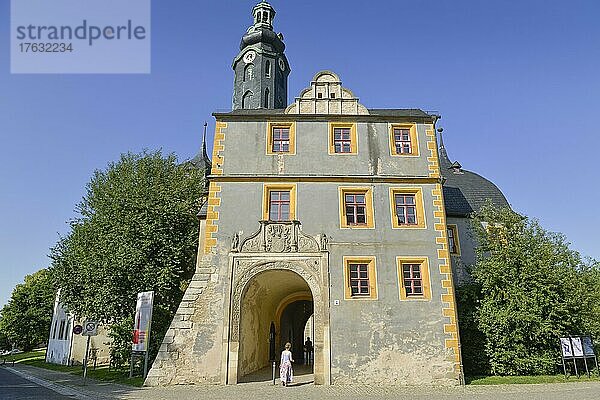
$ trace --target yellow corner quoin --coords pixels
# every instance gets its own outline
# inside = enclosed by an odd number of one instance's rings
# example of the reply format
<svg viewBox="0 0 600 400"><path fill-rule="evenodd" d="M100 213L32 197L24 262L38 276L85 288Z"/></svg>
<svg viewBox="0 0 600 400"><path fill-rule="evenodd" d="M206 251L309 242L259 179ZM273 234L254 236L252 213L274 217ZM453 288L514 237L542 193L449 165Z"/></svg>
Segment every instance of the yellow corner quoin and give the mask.
<svg viewBox="0 0 600 400"><path fill-rule="evenodd" d="M344 297L345 300L378 300L377 290L376 258L372 256L343 256L344 282L345 282ZM352 295L350 283L350 274L349 272L350 264L356 264L358 263L368 265L369 293L368 295Z"/></svg>
<svg viewBox="0 0 600 400"><path fill-rule="evenodd" d="M329 138L328 155L356 155L358 152L358 145L357 130L356 123L334 122L329 122ZM351 145L351 149L350 153L336 153L334 143L334 128L346 128L350 129Z"/></svg>
<svg viewBox="0 0 600 400"><path fill-rule="evenodd" d="M391 210L392 226L393 229L426 229L426 222L422 190L422 187L391 187L389 190L389 194ZM416 210L417 223L412 225L404 224L399 224L396 213L395 194L412 194L415 196Z"/></svg>
<svg viewBox="0 0 600 400"><path fill-rule="evenodd" d="M269 155L296 155L296 122L267 122L266 141L266 154ZM272 133L274 128L289 128L289 152L277 152L273 151L273 135Z"/></svg>
<svg viewBox="0 0 600 400"><path fill-rule="evenodd" d="M456 302L454 290L452 273L448 251L447 229L444 208L442 186L438 182L432 192L434 207L434 211L437 211L434 226L438 235L436 239L440 275L442 276L441 287L442 285L441 300L443 304L442 315L448 319L448 323L444 324L445 344L445 348L453 352L453 360L455 364L455 372L460 373L461 356L460 352Z"/></svg>
<svg viewBox="0 0 600 400"><path fill-rule="evenodd" d="M419 144L417 132L417 126L413 122L408 124L388 124L390 153L390 155L394 156L411 157L418 157L420 153L419 150ZM411 153L397 153L396 150L394 135L394 131L395 127L396 129L400 128L409 129L410 131Z"/></svg>
<svg viewBox="0 0 600 400"><path fill-rule="evenodd" d="M218 193L221 192L221 186L214 182L210 182L208 199L205 237L204 244L204 254L211 254L217 243L217 239L214 235L218 230L219 213L217 210L222 200L218 197Z"/></svg>
<svg viewBox="0 0 600 400"><path fill-rule="evenodd" d="M428 257L397 256L396 258L398 282L400 291L400 300L406 300L427 301L431 300L431 287L430 282L429 261ZM408 296L407 295L403 277L403 264L419 264L421 268L421 273L423 288L423 294L419 296L414 295Z"/></svg>
<svg viewBox="0 0 600 400"><path fill-rule="evenodd" d="M345 229L374 229L375 227L373 200L373 187L357 186L355 187L351 186L338 187L339 197L339 212L340 228ZM366 218L366 224L348 224L346 216L345 198L345 194L365 194Z"/></svg>
<svg viewBox="0 0 600 400"><path fill-rule="evenodd" d="M227 123L219 121L216 122L215 131L212 158L212 164L211 175L223 175L223 165L224 159L222 153L224 149L224 140L225 136L223 131L227 128Z"/></svg>
<svg viewBox="0 0 600 400"><path fill-rule="evenodd" d="M433 125L429 125L426 131L426 135L428 138L427 143L427 147L430 153L428 157L427 156L428 163L429 177L434 178L439 178L440 174L439 161L437 149L437 143L435 134L435 130L433 129Z"/></svg>
<svg viewBox="0 0 600 400"><path fill-rule="evenodd" d="M263 203L262 212L263 220L269 220L270 191L283 191L288 190L290 193L290 220L296 220L296 211L297 185L293 183L271 183L263 185Z"/></svg>

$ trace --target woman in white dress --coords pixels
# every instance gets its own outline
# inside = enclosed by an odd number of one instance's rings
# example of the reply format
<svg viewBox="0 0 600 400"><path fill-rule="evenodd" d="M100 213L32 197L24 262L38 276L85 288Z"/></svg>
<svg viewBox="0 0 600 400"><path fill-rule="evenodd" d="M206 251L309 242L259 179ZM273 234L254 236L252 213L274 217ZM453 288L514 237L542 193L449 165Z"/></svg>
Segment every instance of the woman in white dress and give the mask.
<svg viewBox="0 0 600 400"><path fill-rule="evenodd" d="M282 382L283 386L286 386L293 381L293 371L291 362L294 362L290 349L292 344L288 342L285 345L285 350L281 353L280 372L280 378Z"/></svg>

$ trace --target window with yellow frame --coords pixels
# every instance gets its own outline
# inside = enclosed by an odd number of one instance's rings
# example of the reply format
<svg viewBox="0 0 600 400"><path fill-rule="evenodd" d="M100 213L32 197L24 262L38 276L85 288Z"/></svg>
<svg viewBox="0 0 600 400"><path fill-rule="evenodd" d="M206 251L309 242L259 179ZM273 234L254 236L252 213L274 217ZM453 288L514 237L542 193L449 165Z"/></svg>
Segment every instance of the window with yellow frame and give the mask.
<svg viewBox="0 0 600 400"><path fill-rule="evenodd" d="M372 300L377 299L377 290L376 267L375 257L369 256L351 256L343 257L344 269L344 280L345 284L344 297L347 300Z"/></svg>
<svg viewBox="0 0 600 400"><path fill-rule="evenodd" d="M391 187L389 191L392 221L392 227L395 229L421 229L426 228L426 223L424 206L422 188L418 187Z"/></svg>
<svg viewBox="0 0 600 400"><path fill-rule="evenodd" d="M266 142L267 144L266 153L270 155L282 154L291 155L295 155L296 151L296 126L295 122L269 122L267 125L267 133L266 131L267 138Z"/></svg>
<svg viewBox="0 0 600 400"><path fill-rule="evenodd" d="M263 208L262 210L263 220L278 221L290 221L296 219L296 184L279 183L273 184L265 184L263 187Z"/></svg>
<svg viewBox="0 0 600 400"><path fill-rule="evenodd" d="M457 225L452 224L448 224L447 227L448 249L451 255L460 255L460 248Z"/></svg>
<svg viewBox="0 0 600 400"><path fill-rule="evenodd" d="M416 124L389 124L390 151L392 156L419 156L419 150L417 133Z"/></svg>
<svg viewBox="0 0 600 400"><path fill-rule="evenodd" d="M329 122L329 148L328 153L331 155L355 155L358 151L358 143L356 127L356 123L347 123Z"/></svg>
<svg viewBox="0 0 600 400"><path fill-rule="evenodd" d="M340 228L372 229L375 227L373 205L373 192L372 187L339 187L339 208Z"/></svg>
<svg viewBox="0 0 600 400"><path fill-rule="evenodd" d="M429 261L427 257L396 257L398 280L400 291L400 300L431 300L431 291L429 271Z"/></svg>

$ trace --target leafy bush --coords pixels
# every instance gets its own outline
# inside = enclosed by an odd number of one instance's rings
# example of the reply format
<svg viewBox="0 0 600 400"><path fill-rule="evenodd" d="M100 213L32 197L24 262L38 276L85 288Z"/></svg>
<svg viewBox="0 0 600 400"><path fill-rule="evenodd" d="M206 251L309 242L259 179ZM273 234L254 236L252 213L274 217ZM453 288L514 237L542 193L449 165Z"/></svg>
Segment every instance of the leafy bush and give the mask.
<svg viewBox="0 0 600 400"><path fill-rule="evenodd" d="M475 362L470 356L478 351L481 337L472 329L475 325L484 337L485 356L489 359L490 372L495 375L551 374L555 372L560 362L558 337L586 333L599 334L600 309L598 305L600 283L598 265L592 261L584 263L578 253L571 250L563 235L544 230L537 221L528 219L506 208L495 208L488 204L475 216L473 226L478 241L477 262L473 270L473 277L481 292L474 313L472 294L462 291L462 304L472 305L461 311L464 357L476 371ZM470 335L475 337L473 343L464 340Z"/></svg>

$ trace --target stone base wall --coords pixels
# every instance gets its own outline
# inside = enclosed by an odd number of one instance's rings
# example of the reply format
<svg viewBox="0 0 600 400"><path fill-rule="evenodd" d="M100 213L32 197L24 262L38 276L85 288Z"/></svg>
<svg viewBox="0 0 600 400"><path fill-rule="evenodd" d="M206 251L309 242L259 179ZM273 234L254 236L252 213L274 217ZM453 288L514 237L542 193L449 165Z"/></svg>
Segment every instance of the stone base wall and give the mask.
<svg viewBox="0 0 600 400"><path fill-rule="evenodd" d="M202 383L215 384L220 383L221 339L223 313L221 288L217 285L218 276L214 267L205 266L201 264L194 275L171 324L164 338L156 358L145 382L145 386L159 386L179 384L198 384Z"/></svg>

